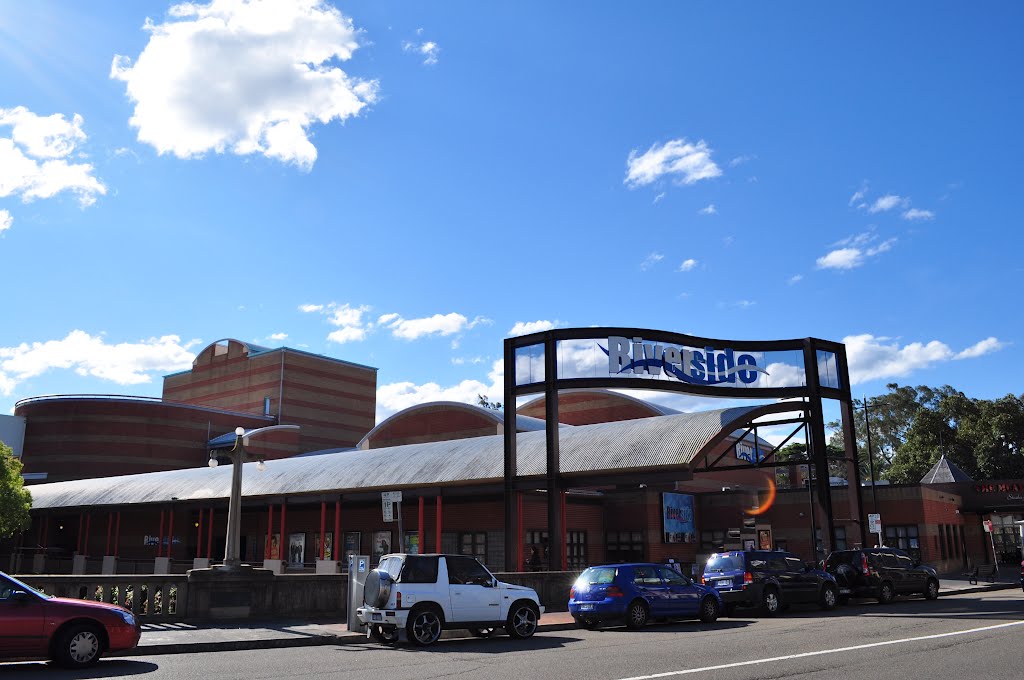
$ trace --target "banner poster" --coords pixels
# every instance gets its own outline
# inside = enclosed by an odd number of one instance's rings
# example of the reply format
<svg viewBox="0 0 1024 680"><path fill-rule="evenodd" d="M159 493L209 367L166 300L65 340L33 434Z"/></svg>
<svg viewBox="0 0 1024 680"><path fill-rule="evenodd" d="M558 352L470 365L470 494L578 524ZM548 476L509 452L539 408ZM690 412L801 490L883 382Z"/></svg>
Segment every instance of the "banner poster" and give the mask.
<svg viewBox="0 0 1024 680"><path fill-rule="evenodd" d="M411 531L405 533L405 552L408 554L419 554L419 532L415 531Z"/></svg>
<svg viewBox="0 0 1024 680"><path fill-rule="evenodd" d="M694 502L693 495L664 492L662 496L663 514L663 535L664 543L695 543Z"/></svg>
<svg viewBox="0 0 1024 680"><path fill-rule="evenodd" d="M360 553L361 545L361 532L343 532L343 554L346 565L348 562L348 557L351 555L356 555Z"/></svg>
<svg viewBox="0 0 1024 680"><path fill-rule="evenodd" d="M373 532L372 552L373 562L374 565L378 564L382 556L391 552L392 538L392 532L389 530L383 530Z"/></svg>
<svg viewBox="0 0 1024 680"><path fill-rule="evenodd" d="M302 567L303 565L305 550L305 533L293 533L289 535L288 552L288 567Z"/></svg>
<svg viewBox="0 0 1024 680"><path fill-rule="evenodd" d="M281 559L280 540L280 534L274 532L270 538L268 555L266 559L276 560Z"/></svg>
<svg viewBox="0 0 1024 680"><path fill-rule="evenodd" d="M325 532L325 542L323 560L331 560L333 552L333 532ZM314 555L315 559L320 559L320 535L317 531L314 535Z"/></svg>

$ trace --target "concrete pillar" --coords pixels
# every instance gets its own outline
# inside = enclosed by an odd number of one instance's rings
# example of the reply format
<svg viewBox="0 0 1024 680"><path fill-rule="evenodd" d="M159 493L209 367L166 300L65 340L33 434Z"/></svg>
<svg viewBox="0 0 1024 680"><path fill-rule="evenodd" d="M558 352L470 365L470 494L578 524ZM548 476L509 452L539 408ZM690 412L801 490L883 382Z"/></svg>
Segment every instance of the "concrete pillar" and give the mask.
<svg viewBox="0 0 1024 680"><path fill-rule="evenodd" d="M279 574L283 573L283 560L279 559L265 559L263 565L263 569L271 571L274 574Z"/></svg>
<svg viewBox="0 0 1024 680"><path fill-rule="evenodd" d="M170 557L157 557L155 560L153 573L163 575L170 574Z"/></svg>
<svg viewBox="0 0 1024 680"><path fill-rule="evenodd" d="M86 556L77 554L73 556L72 569L72 575L84 575L86 572Z"/></svg>
<svg viewBox="0 0 1024 680"><path fill-rule="evenodd" d="M107 555L103 557L101 570L101 574L106 575L113 575L117 573L117 564L118 558L115 556Z"/></svg>
<svg viewBox="0 0 1024 680"><path fill-rule="evenodd" d="M339 562L335 560L326 560L316 559L316 574L333 574L340 573Z"/></svg>

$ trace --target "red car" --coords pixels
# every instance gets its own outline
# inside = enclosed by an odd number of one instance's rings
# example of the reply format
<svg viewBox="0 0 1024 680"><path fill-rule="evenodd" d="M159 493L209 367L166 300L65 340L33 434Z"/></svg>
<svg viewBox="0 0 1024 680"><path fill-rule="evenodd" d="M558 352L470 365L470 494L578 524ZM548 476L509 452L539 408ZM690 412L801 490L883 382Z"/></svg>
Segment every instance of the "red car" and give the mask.
<svg viewBox="0 0 1024 680"><path fill-rule="evenodd" d="M93 601L52 597L42 593L0 571L0 660L49 658L66 667L83 667L95 663L104 652L130 649L137 645L141 636L141 627L136 617L124 607Z"/></svg>

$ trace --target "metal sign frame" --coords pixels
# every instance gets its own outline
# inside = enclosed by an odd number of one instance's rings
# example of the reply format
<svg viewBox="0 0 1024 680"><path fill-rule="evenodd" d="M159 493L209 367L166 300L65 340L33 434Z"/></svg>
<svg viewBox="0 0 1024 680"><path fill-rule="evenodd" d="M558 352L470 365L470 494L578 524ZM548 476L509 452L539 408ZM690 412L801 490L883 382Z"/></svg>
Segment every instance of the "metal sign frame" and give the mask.
<svg viewBox="0 0 1024 680"><path fill-rule="evenodd" d="M802 421L809 434L809 459L814 468L819 501L828 529L826 551L836 544L822 403L825 398L839 400L846 451L844 457L852 476L849 486L854 517L845 519L857 523L862 545L867 543L866 527L861 517L863 510L858 454L854 436L854 415L845 345L812 337L792 340L746 341L703 338L665 331L622 327L556 329L505 339L504 344L504 456L505 556L506 568L511 570L517 567L521 533L517 511L516 401L519 396L541 393L545 394L546 482L549 537L560 537L566 535L560 499L565 488L560 470L558 394L560 390L598 388L657 390L735 399L756 398L801 398L803 403L793 409L803 411ZM719 351L760 352L799 352L803 359L804 385L779 387L730 387L719 384L697 384L609 374L605 376L559 378L558 343L563 341L588 340L611 337L648 339L675 345ZM542 345L544 360L544 380L521 384L517 380L517 350ZM838 386L822 385L819 373L819 351L834 354ZM565 560L564 540L550 540L549 546L550 565L563 565Z"/></svg>

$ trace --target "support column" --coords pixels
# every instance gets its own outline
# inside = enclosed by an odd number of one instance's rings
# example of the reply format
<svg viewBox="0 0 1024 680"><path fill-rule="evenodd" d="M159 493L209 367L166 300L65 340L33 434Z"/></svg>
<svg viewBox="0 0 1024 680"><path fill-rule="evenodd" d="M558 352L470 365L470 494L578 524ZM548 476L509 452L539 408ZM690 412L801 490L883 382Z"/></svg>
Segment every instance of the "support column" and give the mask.
<svg viewBox="0 0 1024 680"><path fill-rule="evenodd" d="M157 553L156 557L158 558L162 557L162 546L163 544L165 511L161 509L160 516L160 523L158 539Z"/></svg>
<svg viewBox="0 0 1024 680"><path fill-rule="evenodd" d="M520 572L524 571L524 544L522 526L523 528L523 511L524 497L522 491L515 491L516 505L516 517L515 526L520 527L518 533L515 537L515 551L516 557L515 570Z"/></svg>
<svg viewBox="0 0 1024 680"><path fill-rule="evenodd" d="M208 558L212 558L212 539L214 523L214 508L210 507L208 514L207 548L206 557Z"/></svg>
<svg viewBox="0 0 1024 680"><path fill-rule="evenodd" d="M117 514L115 527L114 546L114 555L119 557L119 543L120 527L121 511L118 509Z"/></svg>
<svg viewBox="0 0 1024 680"><path fill-rule="evenodd" d="M418 550L420 554L425 553L424 532L423 533L424 520L425 500L423 496L420 496L418 500L418 517L417 530Z"/></svg>
<svg viewBox="0 0 1024 680"><path fill-rule="evenodd" d="M343 549L344 551L344 545L341 534L340 514L341 506L340 498L335 501L334 525L333 552L333 559L340 561L344 558Z"/></svg>
<svg viewBox="0 0 1024 680"><path fill-rule="evenodd" d="M560 493L560 512L562 532L559 538L563 545L561 565L561 570L564 571L568 570L568 563L567 520L567 491L563 489Z"/></svg>
<svg viewBox="0 0 1024 680"><path fill-rule="evenodd" d="M111 534L112 530L113 513L108 512L108 522L104 555L110 555Z"/></svg>
<svg viewBox="0 0 1024 680"><path fill-rule="evenodd" d="M204 508L199 508L199 515L197 523L197 539L196 558L203 558L202 549L203 524L204 516Z"/></svg>
<svg viewBox="0 0 1024 680"><path fill-rule="evenodd" d="M521 535L520 515L516 514L516 480L518 476L517 458L516 403L514 388L516 381L515 349L510 339L506 339L504 345L504 364L505 368L503 426L504 458L504 521L505 567L506 571L514 571L514 556L521 554Z"/></svg>
<svg viewBox="0 0 1024 680"><path fill-rule="evenodd" d="M436 499L436 511L435 534L435 544L437 553L442 553L442 498L439 491L439 493Z"/></svg>
<svg viewBox="0 0 1024 680"><path fill-rule="evenodd" d="M564 563L565 552L561 502L562 484L560 471L558 391L552 386L557 378L557 345L551 338L544 341L545 353L545 383L546 480L549 544L548 568L553 569Z"/></svg>
<svg viewBox="0 0 1024 680"><path fill-rule="evenodd" d="M267 532L265 542L264 560L273 559L272 550L273 521L274 513L272 503L268 505L268 517Z"/></svg>
<svg viewBox="0 0 1024 680"><path fill-rule="evenodd" d="M325 533L326 527L326 502L322 500L321 505L320 528L320 542L318 560L324 560L325 558L324 554L326 542L326 537Z"/></svg>
<svg viewBox="0 0 1024 680"><path fill-rule="evenodd" d="M82 553L82 544L84 521L85 518L84 515L80 515L80 520L77 538L76 545L76 552L80 554Z"/></svg>
<svg viewBox="0 0 1024 680"><path fill-rule="evenodd" d="M169 515L168 542L167 556L168 560L173 559L173 538L174 516L174 510L172 506L168 513Z"/></svg>
<svg viewBox="0 0 1024 680"><path fill-rule="evenodd" d="M286 499L282 500L280 515L280 530L279 551L279 555L285 565L288 561L287 556L286 546L288 546L288 540L286 532Z"/></svg>
<svg viewBox="0 0 1024 680"><path fill-rule="evenodd" d="M841 405L841 418L845 449L844 455L847 466L849 515L852 520L856 521L861 547L868 547L866 517L864 512L861 479L855 429L855 414L852 401L842 400Z"/></svg>
<svg viewBox="0 0 1024 680"><path fill-rule="evenodd" d="M817 476L818 506L823 514L821 525L823 531L824 551L826 555L835 547L835 532L831 494L831 489L823 415L823 405L821 396L816 344L810 339L804 341L803 351L808 392L810 396L808 425L810 430L811 458ZM813 561L818 563L819 557L812 545Z"/></svg>

